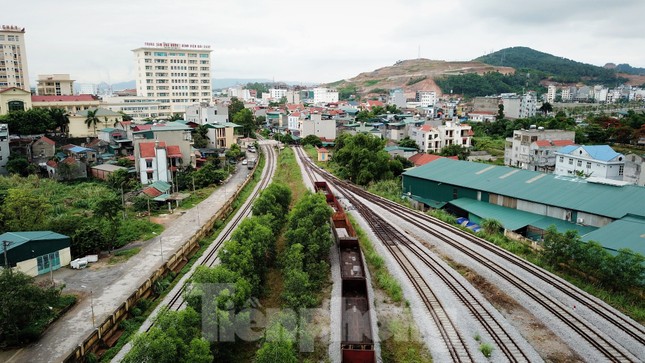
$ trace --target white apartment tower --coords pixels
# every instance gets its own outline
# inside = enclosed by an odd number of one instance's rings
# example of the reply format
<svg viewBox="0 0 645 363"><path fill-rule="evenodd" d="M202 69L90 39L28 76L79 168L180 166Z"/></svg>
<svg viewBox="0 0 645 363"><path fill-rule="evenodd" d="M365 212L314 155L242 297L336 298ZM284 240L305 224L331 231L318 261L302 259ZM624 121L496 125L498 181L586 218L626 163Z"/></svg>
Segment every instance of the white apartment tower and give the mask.
<svg viewBox="0 0 645 363"><path fill-rule="evenodd" d="M145 43L144 47L133 50L136 63L136 86L137 96L152 98L161 104L159 112L166 112L184 114L187 106L200 102L211 103L212 97L211 62L210 55L212 51L209 45L203 45L168 43Z"/></svg>
<svg viewBox="0 0 645 363"><path fill-rule="evenodd" d="M28 71L27 60L24 36L25 36L25 28L9 25L2 25L0 28L0 89L4 89L10 87L15 87L30 91Z"/></svg>
<svg viewBox="0 0 645 363"><path fill-rule="evenodd" d="M556 101L555 100L557 92L557 86L552 84L547 87L547 97L546 101L552 104Z"/></svg>

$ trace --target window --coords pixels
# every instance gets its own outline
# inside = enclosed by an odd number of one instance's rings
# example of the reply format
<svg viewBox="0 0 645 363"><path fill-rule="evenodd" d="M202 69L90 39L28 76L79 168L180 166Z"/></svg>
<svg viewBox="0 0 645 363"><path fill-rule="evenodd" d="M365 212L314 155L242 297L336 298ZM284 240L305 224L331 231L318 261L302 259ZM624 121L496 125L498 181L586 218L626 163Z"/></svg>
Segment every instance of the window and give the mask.
<svg viewBox="0 0 645 363"><path fill-rule="evenodd" d="M591 168L591 162L587 162L586 164L586 168L589 169Z"/></svg>
<svg viewBox="0 0 645 363"><path fill-rule="evenodd" d="M152 160L146 160L146 168L152 168Z"/></svg>
<svg viewBox="0 0 645 363"><path fill-rule="evenodd" d="M582 161L580 160L577 161L577 166L580 167L582 166Z"/></svg>
<svg viewBox="0 0 645 363"><path fill-rule="evenodd" d="M42 274L54 270L60 267L60 260L59 253L58 251L37 257L38 274Z"/></svg>
<svg viewBox="0 0 645 363"><path fill-rule="evenodd" d="M624 172L624 167L625 166L621 165L619 167L619 174L617 175L622 176Z"/></svg>
<svg viewBox="0 0 645 363"><path fill-rule="evenodd" d="M8 111L24 111L24 103L21 101L9 101L8 104Z"/></svg>
<svg viewBox="0 0 645 363"><path fill-rule="evenodd" d="M573 160L574 159L570 158L568 160L569 165L573 165Z"/></svg>
<svg viewBox="0 0 645 363"><path fill-rule="evenodd" d="M147 172L149 173L145 173L147 174L147 178L148 180L152 180L153 178L153 173L151 172Z"/></svg>
<svg viewBox="0 0 645 363"><path fill-rule="evenodd" d="M564 162L564 157L562 156L559 157L559 162Z"/></svg>

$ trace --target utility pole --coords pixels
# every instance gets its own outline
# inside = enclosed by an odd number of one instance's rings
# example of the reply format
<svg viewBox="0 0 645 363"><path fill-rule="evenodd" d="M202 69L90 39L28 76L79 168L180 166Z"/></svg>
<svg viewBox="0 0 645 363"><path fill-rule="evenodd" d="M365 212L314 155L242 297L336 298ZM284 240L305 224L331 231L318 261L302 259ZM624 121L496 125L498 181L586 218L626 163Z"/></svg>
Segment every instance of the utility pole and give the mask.
<svg viewBox="0 0 645 363"><path fill-rule="evenodd" d="M12 271L11 270L8 263L8 257L7 252L9 244L11 244L11 242L6 240L2 240L3 244L4 260L4 267L10 271Z"/></svg>

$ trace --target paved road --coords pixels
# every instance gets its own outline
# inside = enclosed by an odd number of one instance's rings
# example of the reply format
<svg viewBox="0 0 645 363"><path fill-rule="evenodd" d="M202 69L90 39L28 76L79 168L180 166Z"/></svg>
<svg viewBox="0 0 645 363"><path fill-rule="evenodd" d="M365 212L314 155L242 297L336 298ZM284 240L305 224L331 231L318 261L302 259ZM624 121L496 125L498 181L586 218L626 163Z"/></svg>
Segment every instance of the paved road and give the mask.
<svg viewBox="0 0 645 363"><path fill-rule="evenodd" d="M97 270L89 268L81 270L61 269L55 272L53 276L55 280L66 284L65 292L77 292L85 296L68 313L53 324L39 341L23 349L0 353L0 362L15 363L28 362L32 363L61 362L93 331L92 310L96 324L103 321L162 264L162 255L166 260L198 230L198 219L202 224L218 211L248 175L249 171L245 166L239 165L236 172L218 189L209 197L174 221L157 237L143 243L141 251L124 263L105 267ZM252 159L255 154L248 154Z"/></svg>

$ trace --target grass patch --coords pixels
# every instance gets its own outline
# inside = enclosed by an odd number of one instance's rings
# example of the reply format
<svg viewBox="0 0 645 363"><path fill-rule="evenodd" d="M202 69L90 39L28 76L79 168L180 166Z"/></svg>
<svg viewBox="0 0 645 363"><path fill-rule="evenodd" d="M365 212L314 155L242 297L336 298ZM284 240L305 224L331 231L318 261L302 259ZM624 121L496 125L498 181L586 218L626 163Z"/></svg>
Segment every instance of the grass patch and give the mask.
<svg viewBox="0 0 645 363"><path fill-rule="evenodd" d="M369 80L363 83L365 87L370 87L380 82L381 80L379 79L375 79L377 80Z"/></svg>
<svg viewBox="0 0 645 363"><path fill-rule="evenodd" d="M494 349L494 347L489 343L481 343L479 347L480 352L487 358L490 358Z"/></svg>
<svg viewBox="0 0 645 363"><path fill-rule="evenodd" d="M431 355L421 340L408 307L403 315L400 319L387 319L380 329L379 334L387 339L382 339L381 344L382 350L381 355L384 363L427 363L432 362Z"/></svg>
<svg viewBox="0 0 645 363"><path fill-rule="evenodd" d="M421 76L419 77L412 78L405 84L409 86L410 86L420 82L428 78L426 77L428 76Z"/></svg>
<svg viewBox="0 0 645 363"><path fill-rule="evenodd" d="M277 169L273 181L287 185L292 192L292 207L304 195L307 190L303 182L301 171L296 159L295 152L290 148L281 149L279 157Z"/></svg>
<svg viewBox="0 0 645 363"><path fill-rule="evenodd" d="M357 234L358 239L363 251L364 257L374 281L376 282L376 286L384 291L392 301L399 303L404 300L401 286L395 278L391 276L382 257L378 253L364 231L361 229L356 221L349 213L348 216Z"/></svg>
<svg viewBox="0 0 645 363"><path fill-rule="evenodd" d="M138 247L130 249L115 252L112 257L109 258L108 263L108 264L112 265L121 263L126 261L130 258L137 254L142 250Z"/></svg>
<svg viewBox="0 0 645 363"><path fill-rule="evenodd" d="M495 138L487 136L483 136L481 137L473 137L474 150L481 151L486 151L493 156L500 157L504 156L505 143L505 139L501 138Z"/></svg>

